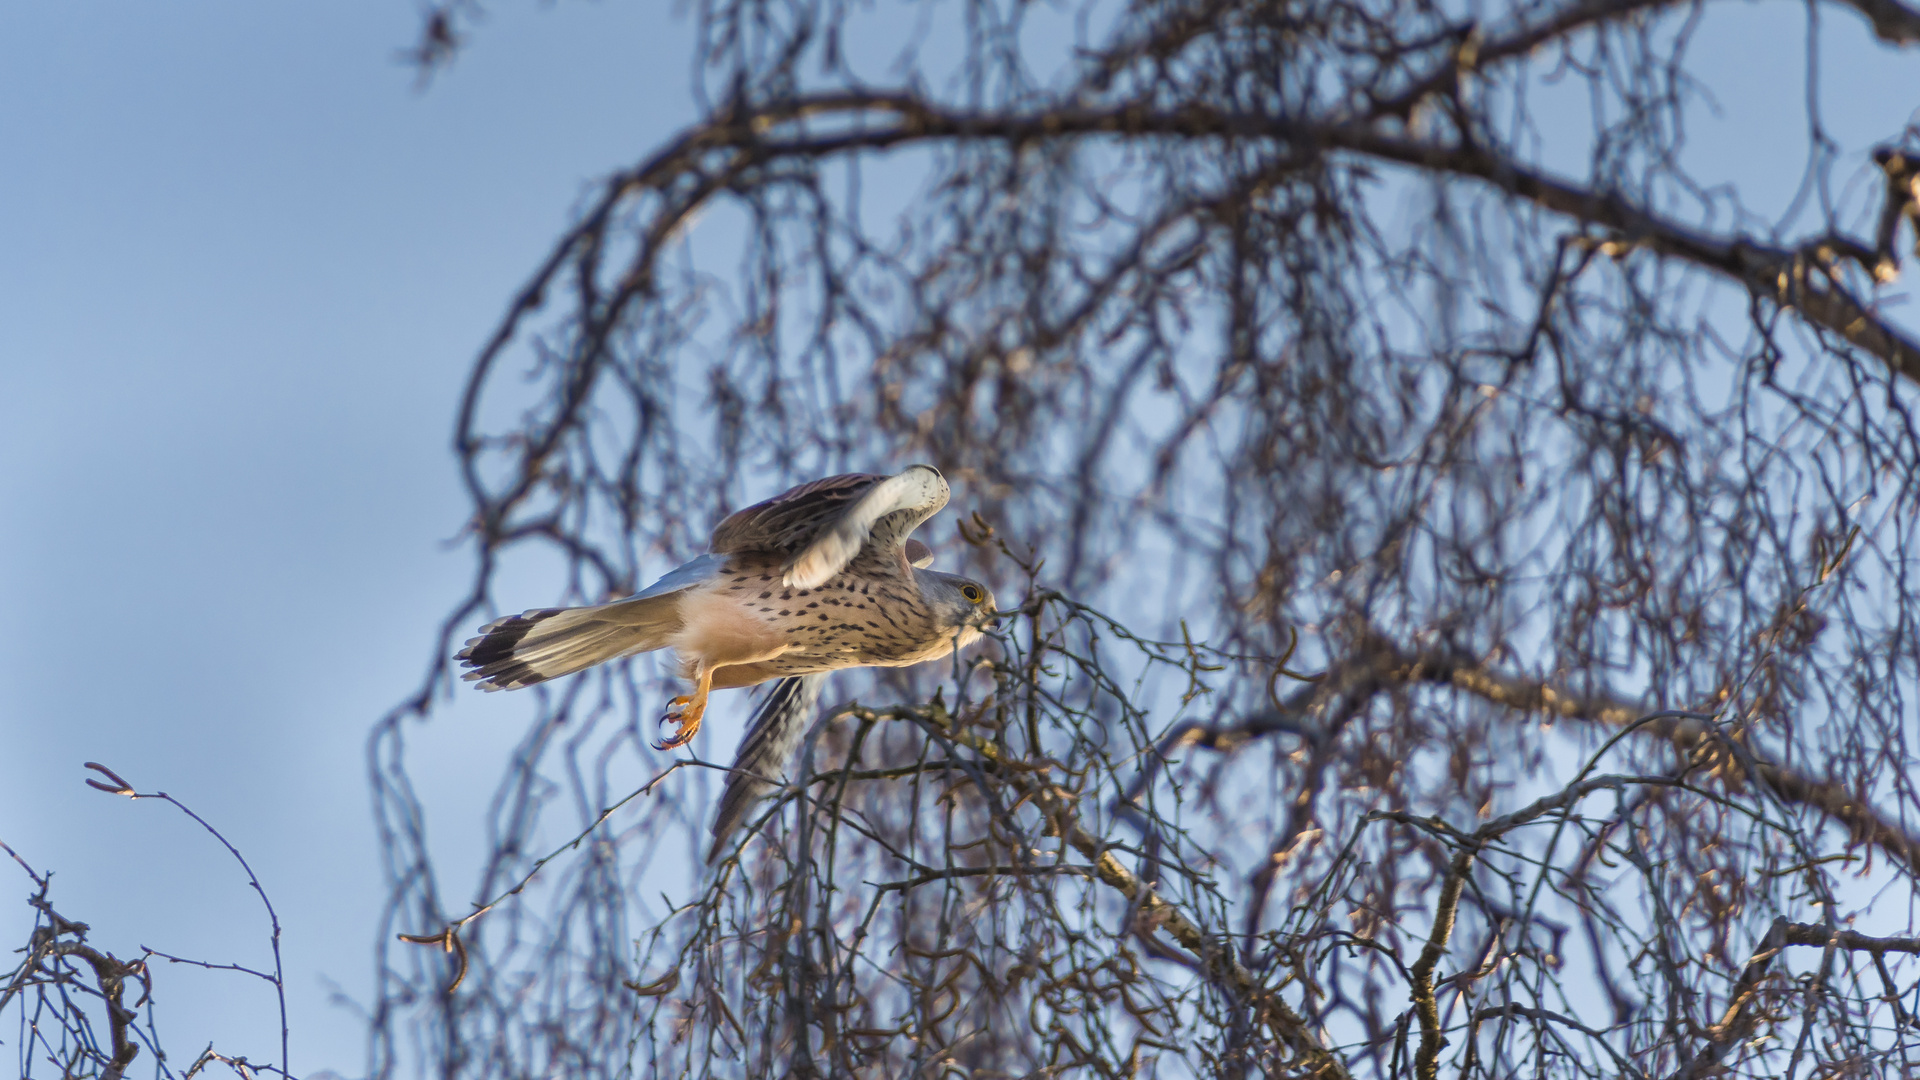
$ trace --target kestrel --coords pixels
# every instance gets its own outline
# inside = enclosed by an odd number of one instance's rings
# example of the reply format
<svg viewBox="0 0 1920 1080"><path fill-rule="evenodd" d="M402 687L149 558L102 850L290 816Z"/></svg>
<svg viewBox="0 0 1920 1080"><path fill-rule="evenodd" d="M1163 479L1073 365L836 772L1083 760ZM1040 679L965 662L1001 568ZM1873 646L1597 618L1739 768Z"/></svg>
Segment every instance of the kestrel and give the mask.
<svg viewBox="0 0 1920 1080"><path fill-rule="evenodd" d="M671 647L694 692L673 699L663 720L679 726L658 748L685 746L700 726L710 691L782 679L750 722L714 831L721 840L766 784L744 776L783 764L828 671L861 666L904 666L941 658L978 639L996 610L991 592L979 582L930 570L931 550L908 535L947 503L950 489L937 468L917 464L892 477L852 473L813 481L730 515L712 533L709 549L632 597L592 607L536 609L490 623L456 655L470 669L463 677L490 691L528 686L619 657Z"/></svg>

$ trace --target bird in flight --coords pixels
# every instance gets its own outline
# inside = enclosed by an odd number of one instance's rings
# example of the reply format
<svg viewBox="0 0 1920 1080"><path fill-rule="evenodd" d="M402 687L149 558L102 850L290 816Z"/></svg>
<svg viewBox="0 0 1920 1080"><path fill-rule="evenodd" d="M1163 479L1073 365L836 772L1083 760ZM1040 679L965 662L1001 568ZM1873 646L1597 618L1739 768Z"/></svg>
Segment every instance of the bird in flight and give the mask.
<svg viewBox="0 0 1920 1080"><path fill-rule="evenodd" d="M811 482L734 513L715 527L708 550L632 597L597 606L532 610L488 623L456 656L469 670L462 677L489 691L525 687L632 654L672 647L693 692L673 699L662 722L678 727L657 749L686 746L701 724L710 691L778 680L749 723L714 826L715 850L768 784L759 777L779 773L800 737L827 672L859 666L904 666L938 659L977 640L995 613L993 594L979 582L930 570L932 552L909 534L948 503L949 486L937 468L917 464L896 475L844 474Z"/></svg>

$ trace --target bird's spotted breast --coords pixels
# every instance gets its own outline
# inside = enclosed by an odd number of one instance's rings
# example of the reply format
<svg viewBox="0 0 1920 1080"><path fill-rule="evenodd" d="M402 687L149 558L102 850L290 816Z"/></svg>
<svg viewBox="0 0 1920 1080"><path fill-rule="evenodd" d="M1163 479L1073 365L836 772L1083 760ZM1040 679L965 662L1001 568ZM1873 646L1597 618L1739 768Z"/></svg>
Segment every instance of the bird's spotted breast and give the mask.
<svg viewBox="0 0 1920 1080"><path fill-rule="evenodd" d="M788 646L780 654L752 664L754 680L828 671L853 666L904 666L947 655L955 640L942 626L902 559L864 554L833 578L807 589L781 586L761 566L736 563L727 568L720 593Z"/></svg>

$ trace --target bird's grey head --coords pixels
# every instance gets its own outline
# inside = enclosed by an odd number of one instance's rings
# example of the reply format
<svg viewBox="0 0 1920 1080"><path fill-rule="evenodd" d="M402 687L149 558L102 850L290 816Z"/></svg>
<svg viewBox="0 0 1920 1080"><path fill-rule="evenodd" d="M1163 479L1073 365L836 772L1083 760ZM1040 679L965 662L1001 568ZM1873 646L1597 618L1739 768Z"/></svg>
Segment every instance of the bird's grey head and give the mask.
<svg viewBox="0 0 1920 1080"><path fill-rule="evenodd" d="M993 594L985 585L963 577L923 569L915 572L915 579L941 627L958 634L958 646L963 647L979 638L983 630L992 625L997 610Z"/></svg>

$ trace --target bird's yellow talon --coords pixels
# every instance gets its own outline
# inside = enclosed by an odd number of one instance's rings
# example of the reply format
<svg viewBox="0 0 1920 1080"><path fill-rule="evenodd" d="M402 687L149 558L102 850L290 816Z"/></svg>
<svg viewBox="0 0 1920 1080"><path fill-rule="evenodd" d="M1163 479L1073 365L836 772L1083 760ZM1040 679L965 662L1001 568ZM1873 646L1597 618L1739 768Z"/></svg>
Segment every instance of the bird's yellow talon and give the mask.
<svg viewBox="0 0 1920 1080"><path fill-rule="evenodd" d="M704 695L693 696L681 695L671 700L661 720L662 725L673 724L678 725L678 729L662 740L654 744L655 750L668 751L687 745L698 731L703 717L705 702Z"/></svg>

